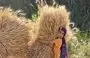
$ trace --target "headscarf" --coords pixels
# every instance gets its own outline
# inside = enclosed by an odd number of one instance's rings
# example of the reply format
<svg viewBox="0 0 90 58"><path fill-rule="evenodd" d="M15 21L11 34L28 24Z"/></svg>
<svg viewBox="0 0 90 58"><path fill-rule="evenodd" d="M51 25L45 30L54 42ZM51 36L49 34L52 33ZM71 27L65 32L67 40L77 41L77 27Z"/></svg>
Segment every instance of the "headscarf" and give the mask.
<svg viewBox="0 0 90 58"><path fill-rule="evenodd" d="M66 28L62 27L61 31L65 32L64 33L64 35L62 39L62 44L60 50L61 51L60 58L68 58L67 51L66 43L65 39L66 33L67 32Z"/></svg>

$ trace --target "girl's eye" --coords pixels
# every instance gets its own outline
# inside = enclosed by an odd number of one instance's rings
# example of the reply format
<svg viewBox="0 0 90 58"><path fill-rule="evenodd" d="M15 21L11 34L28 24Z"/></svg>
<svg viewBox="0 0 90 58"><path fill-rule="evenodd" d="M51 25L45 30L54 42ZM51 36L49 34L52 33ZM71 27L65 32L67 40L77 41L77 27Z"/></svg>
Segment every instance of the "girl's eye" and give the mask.
<svg viewBox="0 0 90 58"><path fill-rule="evenodd" d="M56 39L60 38L58 37L54 38Z"/></svg>

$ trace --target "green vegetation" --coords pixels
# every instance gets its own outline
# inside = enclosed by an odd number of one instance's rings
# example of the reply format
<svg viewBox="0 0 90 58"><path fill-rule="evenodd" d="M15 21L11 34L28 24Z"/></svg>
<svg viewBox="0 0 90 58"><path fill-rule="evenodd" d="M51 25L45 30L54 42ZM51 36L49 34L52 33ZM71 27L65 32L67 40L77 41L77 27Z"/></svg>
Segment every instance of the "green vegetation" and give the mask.
<svg viewBox="0 0 90 58"><path fill-rule="evenodd" d="M72 58L90 58L90 37L87 36L87 33L82 33L79 31L76 35L76 37L73 37L69 43L68 44L69 57Z"/></svg>

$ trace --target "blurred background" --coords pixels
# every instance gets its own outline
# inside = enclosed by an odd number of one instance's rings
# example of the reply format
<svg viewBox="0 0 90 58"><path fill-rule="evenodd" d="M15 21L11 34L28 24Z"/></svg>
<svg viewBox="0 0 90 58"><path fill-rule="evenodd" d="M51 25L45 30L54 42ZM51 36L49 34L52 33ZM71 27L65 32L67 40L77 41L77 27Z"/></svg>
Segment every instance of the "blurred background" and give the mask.
<svg viewBox="0 0 90 58"><path fill-rule="evenodd" d="M25 13L26 13L25 17L28 18L32 19L30 20L36 20L34 19L38 17L37 13L38 11L38 5L40 5L42 7L46 4L50 6L63 5L65 5L67 9L71 14L70 16L71 22L72 23L73 21L74 26L71 26L77 29L78 30L75 35L76 36L72 38L72 39L68 44L68 50L70 58L90 58L90 0L0 0L0 6L6 7L10 7L11 8L15 11L17 10L21 10Z"/></svg>

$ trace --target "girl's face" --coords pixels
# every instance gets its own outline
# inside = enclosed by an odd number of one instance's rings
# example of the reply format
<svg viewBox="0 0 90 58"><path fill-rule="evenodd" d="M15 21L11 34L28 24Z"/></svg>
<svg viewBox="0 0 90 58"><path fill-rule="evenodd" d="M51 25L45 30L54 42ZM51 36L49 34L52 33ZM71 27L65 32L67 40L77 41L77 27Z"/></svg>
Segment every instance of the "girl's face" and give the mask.
<svg viewBox="0 0 90 58"><path fill-rule="evenodd" d="M55 39L62 39L64 35L64 31L61 30L61 27L60 29L57 33L57 38Z"/></svg>

